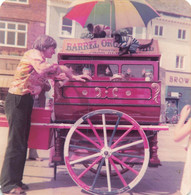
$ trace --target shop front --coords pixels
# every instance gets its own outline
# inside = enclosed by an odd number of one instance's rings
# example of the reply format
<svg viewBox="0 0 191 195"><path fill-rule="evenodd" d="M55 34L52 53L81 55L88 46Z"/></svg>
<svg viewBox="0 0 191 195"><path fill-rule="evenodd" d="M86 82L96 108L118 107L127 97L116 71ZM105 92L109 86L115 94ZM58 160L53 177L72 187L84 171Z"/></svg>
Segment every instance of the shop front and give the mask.
<svg viewBox="0 0 191 195"><path fill-rule="evenodd" d="M7 75L1 74L1 70L0 73L0 113L4 113L4 108L5 98L6 98L9 87L10 84L13 78L13 75Z"/></svg>
<svg viewBox="0 0 191 195"><path fill-rule="evenodd" d="M176 123L178 119L178 114L179 116L180 112L184 105L189 104L191 105L191 74L189 73L176 72L170 71L166 71L165 77L166 83L166 93L165 97L166 103L166 118L167 122L171 122L171 121Z"/></svg>
<svg viewBox="0 0 191 195"><path fill-rule="evenodd" d="M14 73L17 66L21 57L19 56L1 55L0 56L0 100L3 101L4 101L7 94L8 89L13 78Z"/></svg>

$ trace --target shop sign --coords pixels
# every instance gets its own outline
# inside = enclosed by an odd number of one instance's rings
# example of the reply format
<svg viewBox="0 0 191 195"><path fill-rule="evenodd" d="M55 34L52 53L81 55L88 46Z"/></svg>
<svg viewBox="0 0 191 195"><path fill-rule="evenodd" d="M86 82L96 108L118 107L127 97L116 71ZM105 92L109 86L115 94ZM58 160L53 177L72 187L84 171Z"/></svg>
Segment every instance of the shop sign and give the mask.
<svg viewBox="0 0 191 195"><path fill-rule="evenodd" d="M61 52L65 53L78 54L92 54L112 55L118 55L119 49L117 45L114 41L113 38L98 38L94 39L65 39L63 42L63 46ZM151 46L145 49L139 50L138 48L135 55L137 54L146 55L159 55L158 42L155 40L154 40ZM151 41L149 40L138 40L140 44L145 44Z"/></svg>
<svg viewBox="0 0 191 195"><path fill-rule="evenodd" d="M178 73L172 72L166 72L166 85L169 86L174 86L187 87L191 87L191 74Z"/></svg>
<svg viewBox="0 0 191 195"><path fill-rule="evenodd" d="M13 59L5 58L1 58L1 55L0 58L0 70L7 71L8 72L9 71L13 71L14 72L19 62L19 59Z"/></svg>

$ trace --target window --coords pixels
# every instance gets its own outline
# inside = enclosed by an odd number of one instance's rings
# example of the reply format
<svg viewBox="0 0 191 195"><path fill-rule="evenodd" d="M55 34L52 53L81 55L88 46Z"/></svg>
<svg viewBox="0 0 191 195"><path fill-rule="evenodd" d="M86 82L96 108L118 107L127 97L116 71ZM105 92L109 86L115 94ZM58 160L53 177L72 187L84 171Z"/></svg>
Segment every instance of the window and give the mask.
<svg viewBox="0 0 191 195"><path fill-rule="evenodd" d="M136 27L136 34L142 34L143 32L143 27Z"/></svg>
<svg viewBox="0 0 191 195"><path fill-rule="evenodd" d="M84 74L85 75L93 76L95 72L95 68L93 64L64 64L64 65L72 70L73 74L78 75Z"/></svg>
<svg viewBox="0 0 191 195"><path fill-rule="evenodd" d="M0 21L0 45L3 46L7 46L22 47L26 47L27 33L27 24L21 23L10 22Z"/></svg>
<svg viewBox="0 0 191 195"><path fill-rule="evenodd" d="M126 80L144 80L149 81L153 80L154 73L154 69L152 65L145 65L147 64L142 65L132 64L134 65L129 64L125 64L123 65L122 66L122 73L125 77Z"/></svg>
<svg viewBox="0 0 191 195"><path fill-rule="evenodd" d="M63 37L74 37L75 26L75 22L69 19L63 17L65 16L63 14L61 17L61 27L60 36Z"/></svg>
<svg viewBox="0 0 191 195"><path fill-rule="evenodd" d="M183 62L184 64L184 56L176 56L176 68L179 69L183 69L184 67Z"/></svg>
<svg viewBox="0 0 191 195"><path fill-rule="evenodd" d="M119 69L118 65L110 64L98 64L97 69L98 78L99 77L112 77L113 75L118 73Z"/></svg>
<svg viewBox="0 0 191 195"><path fill-rule="evenodd" d="M180 39L185 40L186 38L186 30L179 29L178 32L178 39Z"/></svg>
<svg viewBox="0 0 191 195"><path fill-rule="evenodd" d="M163 26L159 26L157 25L156 24L155 29L154 31L155 35L159 36L163 36Z"/></svg>
<svg viewBox="0 0 191 195"><path fill-rule="evenodd" d="M6 2L18 3L27 4L28 4L28 0L6 0Z"/></svg>

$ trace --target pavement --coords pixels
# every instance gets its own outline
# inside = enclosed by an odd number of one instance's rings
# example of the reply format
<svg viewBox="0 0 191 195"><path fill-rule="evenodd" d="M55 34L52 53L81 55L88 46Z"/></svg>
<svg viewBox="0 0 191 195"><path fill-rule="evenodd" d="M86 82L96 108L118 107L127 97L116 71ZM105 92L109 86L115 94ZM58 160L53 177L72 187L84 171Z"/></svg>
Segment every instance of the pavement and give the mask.
<svg viewBox="0 0 191 195"><path fill-rule="evenodd" d="M185 141L179 143L175 143L172 138L173 126L170 126L170 130L161 132L158 135L158 154L161 161L163 165L158 168L148 168L148 172L144 178L140 181L141 185L138 184L132 192L124 194L136 195L140 194L149 195L159 195L172 193L179 189L181 180L182 174L185 158L186 153L184 149ZM67 195L71 193L74 195L84 195L80 188L75 184L69 175L67 171L65 166L58 166L57 171L57 180L55 181L53 177L53 168L49 168L49 150L38 150L38 153L41 158L43 158L43 161L35 161L27 160L26 162L23 180L23 182L29 185L30 190L27 191L27 195ZM8 128L0 127L0 170L1 170L7 139ZM0 195L2 195L1 191Z"/></svg>
<svg viewBox="0 0 191 195"><path fill-rule="evenodd" d="M63 166L58 166L57 171L57 177L56 182L53 177L54 175L53 168L49 167L49 150L38 150L39 158L40 156L43 160L44 161L39 161L29 160L27 159L24 172L23 182L27 184L31 190L27 191L27 195L59 195L67 195L71 193L71 191L72 191L74 195L80 195L85 193L81 193L81 189L77 187L77 188L73 189L74 185L76 188L76 185L70 177L67 172L66 168ZM0 127L0 170L1 170L4 157L4 155L7 143L8 128L4 127ZM0 190L0 195L3 195L1 191ZM67 185L66 183L65 181L67 181Z"/></svg>

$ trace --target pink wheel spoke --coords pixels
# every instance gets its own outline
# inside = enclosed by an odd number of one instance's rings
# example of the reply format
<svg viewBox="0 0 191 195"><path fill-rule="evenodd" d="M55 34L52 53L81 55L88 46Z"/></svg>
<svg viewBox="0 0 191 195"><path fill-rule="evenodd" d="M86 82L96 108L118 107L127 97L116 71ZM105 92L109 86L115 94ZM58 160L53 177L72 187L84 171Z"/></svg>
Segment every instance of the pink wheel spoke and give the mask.
<svg viewBox="0 0 191 195"><path fill-rule="evenodd" d="M101 149L101 146L99 145L94 141L84 134L83 133L76 129L76 132L80 135L86 139L98 148Z"/></svg>
<svg viewBox="0 0 191 195"><path fill-rule="evenodd" d="M109 160L111 164L114 168L119 177L122 182L124 186L127 186L127 184L120 172L111 158L109 158Z"/></svg>
<svg viewBox="0 0 191 195"><path fill-rule="evenodd" d="M81 173L78 177L79 180L86 172L87 172L97 163L102 159L102 156L100 156L94 161L93 162L93 163Z"/></svg>
<svg viewBox="0 0 191 195"><path fill-rule="evenodd" d="M137 175L140 173L134 169L123 162L114 156L111 156L111 158L119 163L125 167L130 170Z"/></svg>
<svg viewBox="0 0 191 195"><path fill-rule="evenodd" d="M70 144L71 149L72 148L79 149L84 149L88 151L97 152L101 151L100 150L95 148L93 148L82 146L74 145Z"/></svg>
<svg viewBox="0 0 191 195"><path fill-rule="evenodd" d="M103 147L103 143L95 128L90 120L91 119L87 119L88 122L91 128L99 142L102 147Z"/></svg>
<svg viewBox="0 0 191 195"><path fill-rule="evenodd" d="M122 136L117 139L117 141L112 144L111 148L113 148L126 136L131 132L134 127L133 125L132 127L131 127L126 131L125 132Z"/></svg>
<svg viewBox="0 0 191 195"><path fill-rule="evenodd" d="M129 157L133 159L144 159L144 157L142 156L135 155L123 153L114 152L113 155L117 156L128 157Z"/></svg>

